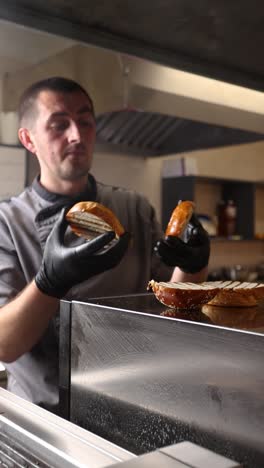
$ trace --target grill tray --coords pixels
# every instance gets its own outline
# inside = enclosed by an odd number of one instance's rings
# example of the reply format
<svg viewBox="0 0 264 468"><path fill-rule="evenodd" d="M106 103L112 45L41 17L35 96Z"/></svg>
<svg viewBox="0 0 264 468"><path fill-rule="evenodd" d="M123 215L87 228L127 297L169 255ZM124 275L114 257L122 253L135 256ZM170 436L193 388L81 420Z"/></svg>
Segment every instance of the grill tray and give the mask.
<svg viewBox="0 0 264 468"><path fill-rule="evenodd" d="M44 462L37 458L26 450L15 440L6 435L1 433L0 436L0 468L19 468L23 467L28 468L51 468L51 464L42 463Z"/></svg>
<svg viewBox="0 0 264 468"><path fill-rule="evenodd" d="M75 463L74 460L71 461L68 456L56 448L8 419L4 415L0 415L0 468L50 468L70 468L79 467L80 465Z"/></svg>

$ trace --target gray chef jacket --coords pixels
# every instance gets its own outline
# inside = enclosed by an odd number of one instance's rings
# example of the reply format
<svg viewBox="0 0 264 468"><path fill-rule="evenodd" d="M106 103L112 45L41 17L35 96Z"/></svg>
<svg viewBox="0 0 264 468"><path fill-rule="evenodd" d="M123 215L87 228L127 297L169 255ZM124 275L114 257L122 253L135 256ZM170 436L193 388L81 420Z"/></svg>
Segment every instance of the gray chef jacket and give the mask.
<svg viewBox="0 0 264 468"><path fill-rule="evenodd" d="M130 247L118 266L92 278L71 289L66 298L86 301L93 297L111 296L146 292L147 283L151 279L168 281L173 270L165 266L153 253L153 245L163 234L153 209L145 197L133 191L96 182L92 175L88 175L87 189L76 198L72 198L49 192L40 185L38 176L20 195L0 203L0 306L5 304L17 295L35 276L39 269L46 240L63 206L85 200L95 200L110 208L117 216L125 229L131 233L132 239ZM59 313L50 322L48 328L36 345L14 362L5 364L8 375L8 389L19 396L50 410L56 412L58 407L58 343ZM74 242L74 234L69 232L67 242Z"/></svg>

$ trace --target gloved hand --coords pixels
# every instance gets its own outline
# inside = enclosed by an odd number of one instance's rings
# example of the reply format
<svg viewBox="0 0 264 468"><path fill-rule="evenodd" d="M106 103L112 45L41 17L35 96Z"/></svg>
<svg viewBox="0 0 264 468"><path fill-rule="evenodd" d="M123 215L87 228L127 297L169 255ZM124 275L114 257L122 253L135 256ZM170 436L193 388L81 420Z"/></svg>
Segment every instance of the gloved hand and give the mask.
<svg viewBox="0 0 264 468"><path fill-rule="evenodd" d="M178 266L184 273L194 273L198 272L208 264L210 253L210 242L208 234L202 226L195 214L193 214L183 235L182 240L177 237L171 236L167 236L163 239L159 240L154 248L154 250L159 257L169 266Z"/></svg>
<svg viewBox="0 0 264 468"><path fill-rule="evenodd" d="M53 297L62 298L71 287L86 280L95 275L112 268L120 262L126 251L129 243L130 236L127 232L107 248L100 250L115 238L115 234L112 230L90 241L74 247L66 247L64 244L64 237L66 229L68 225L65 219L66 208L65 207L47 239L45 247L41 266L35 278L36 285L43 293Z"/></svg>

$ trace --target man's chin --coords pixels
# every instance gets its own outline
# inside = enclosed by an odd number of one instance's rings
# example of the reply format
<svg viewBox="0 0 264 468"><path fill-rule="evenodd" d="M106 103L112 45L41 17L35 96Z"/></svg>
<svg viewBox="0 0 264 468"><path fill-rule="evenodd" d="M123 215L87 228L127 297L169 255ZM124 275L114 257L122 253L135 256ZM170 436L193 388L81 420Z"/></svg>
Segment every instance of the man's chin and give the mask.
<svg viewBox="0 0 264 468"><path fill-rule="evenodd" d="M77 168L73 170L73 169L66 171L61 171L60 176L63 180L68 181L73 181L81 179L88 176L88 175L90 168L91 167L87 167L85 168Z"/></svg>

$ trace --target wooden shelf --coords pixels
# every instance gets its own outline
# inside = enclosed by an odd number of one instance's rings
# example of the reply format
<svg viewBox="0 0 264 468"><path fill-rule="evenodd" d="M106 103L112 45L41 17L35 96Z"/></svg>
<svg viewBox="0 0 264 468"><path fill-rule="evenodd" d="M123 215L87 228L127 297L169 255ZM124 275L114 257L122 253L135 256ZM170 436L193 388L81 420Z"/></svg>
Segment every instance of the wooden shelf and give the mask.
<svg viewBox="0 0 264 468"><path fill-rule="evenodd" d="M226 238L222 237L218 237L210 236L210 241L213 242L232 242L236 243L243 242L263 242L264 240L264 239L255 239L257 238L248 239L242 238L238 239Z"/></svg>
<svg viewBox="0 0 264 468"><path fill-rule="evenodd" d="M197 203L198 193L197 187L202 188L202 196L207 208L204 214L212 215L216 216L217 204L222 200L234 200L237 207L236 234L242 239L212 238L217 242L241 242L250 240L256 242L262 242L262 240L254 238L255 234L256 191L257 186L264 186L264 182L258 181L257 182L251 181L223 178L199 176L179 176L175 177L162 178L162 224L164 231L172 213L179 200L193 200L197 205L198 213L200 213L199 203Z"/></svg>

